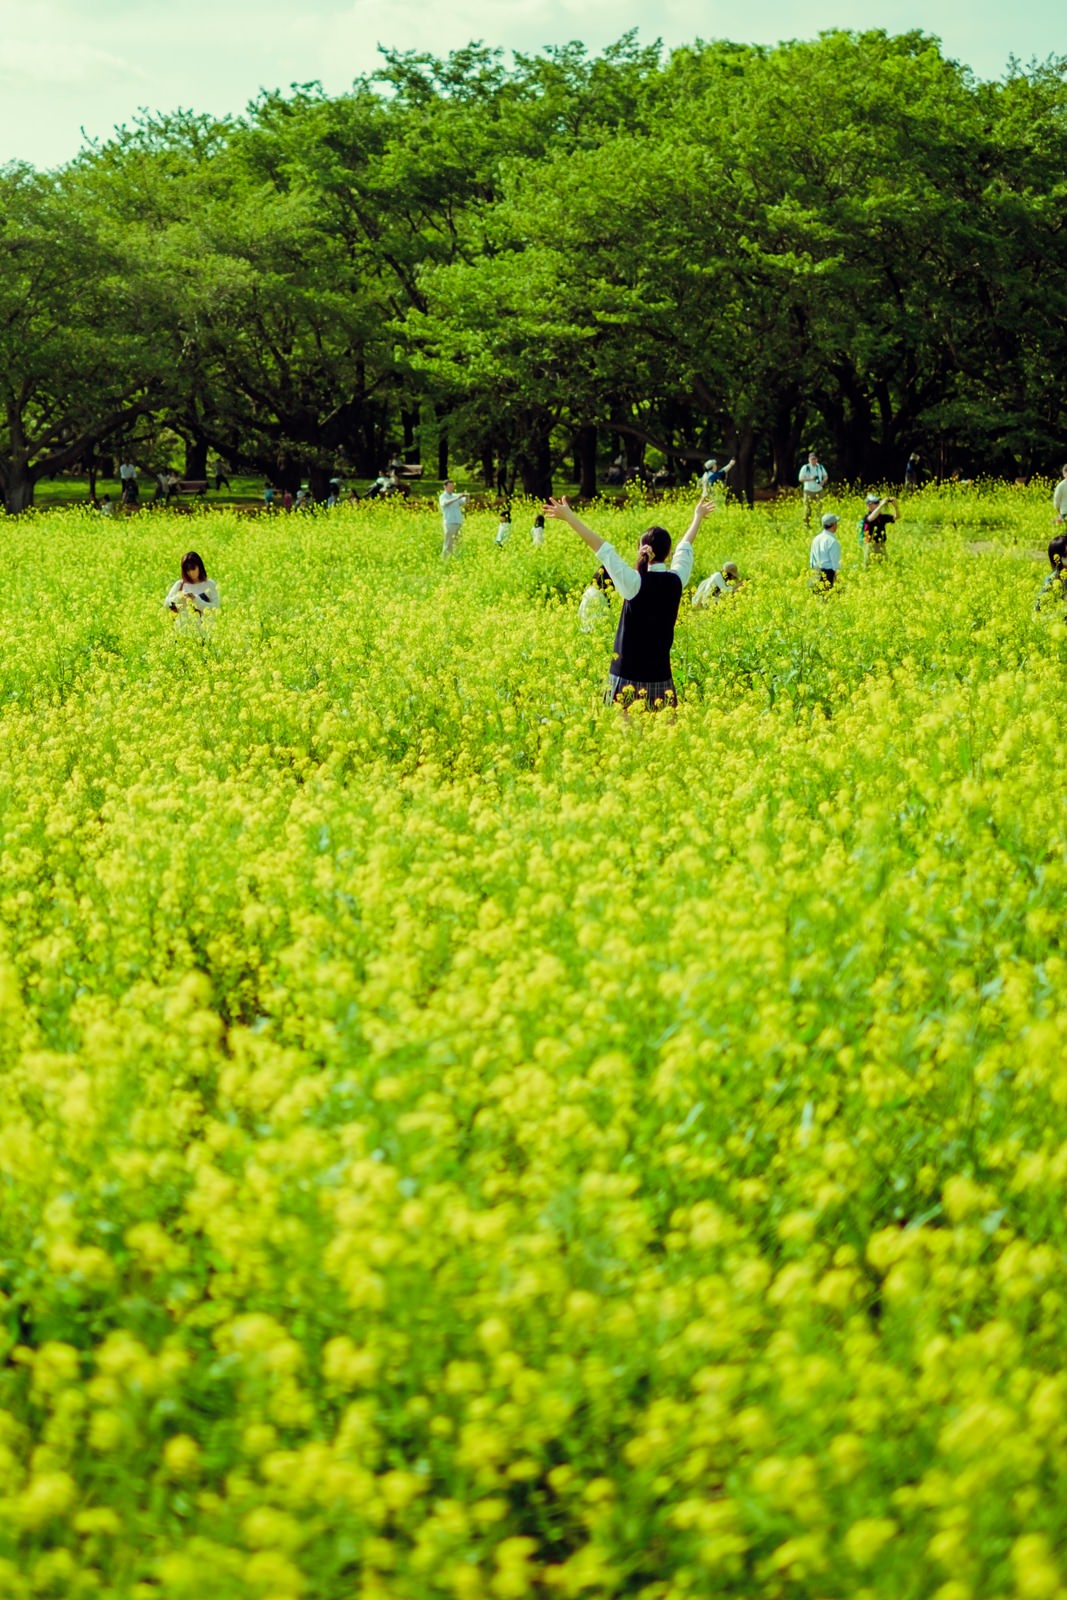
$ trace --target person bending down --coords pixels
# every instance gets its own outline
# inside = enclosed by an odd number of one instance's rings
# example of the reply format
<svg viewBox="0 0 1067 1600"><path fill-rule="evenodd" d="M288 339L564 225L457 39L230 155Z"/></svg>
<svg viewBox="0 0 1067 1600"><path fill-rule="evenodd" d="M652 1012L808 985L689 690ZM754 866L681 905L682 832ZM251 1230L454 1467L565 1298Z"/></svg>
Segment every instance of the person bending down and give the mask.
<svg viewBox="0 0 1067 1600"><path fill-rule="evenodd" d="M691 605L695 609L701 609L709 606L718 601L721 596L738 592L742 582L737 566L731 562L725 562L721 570L713 573L699 584L692 597Z"/></svg>
<svg viewBox="0 0 1067 1600"><path fill-rule="evenodd" d="M651 708L660 704L678 704L671 668L671 649L682 592L692 572L695 538L705 517L713 508L710 501L700 499L668 569L672 543L670 533L661 526L652 526L641 535L636 565L631 568L613 547L579 518L565 499L550 499L545 506L545 515L567 524L581 537L602 563L623 600L604 703L638 698Z"/></svg>

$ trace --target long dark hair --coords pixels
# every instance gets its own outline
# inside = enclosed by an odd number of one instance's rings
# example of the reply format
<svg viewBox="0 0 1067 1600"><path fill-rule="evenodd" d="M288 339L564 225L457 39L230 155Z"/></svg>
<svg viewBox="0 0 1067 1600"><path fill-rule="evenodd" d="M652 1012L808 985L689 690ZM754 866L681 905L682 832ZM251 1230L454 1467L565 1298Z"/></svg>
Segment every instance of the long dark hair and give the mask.
<svg viewBox="0 0 1067 1600"><path fill-rule="evenodd" d="M206 581L208 576L202 559L196 551L189 551L183 557L181 563L181 571L182 581ZM198 567L200 574L200 578L196 580L188 579L189 568Z"/></svg>
<svg viewBox="0 0 1067 1600"><path fill-rule="evenodd" d="M670 551L672 542L669 532L661 526L653 525L642 535L636 565L637 571L643 575L652 562L664 562Z"/></svg>

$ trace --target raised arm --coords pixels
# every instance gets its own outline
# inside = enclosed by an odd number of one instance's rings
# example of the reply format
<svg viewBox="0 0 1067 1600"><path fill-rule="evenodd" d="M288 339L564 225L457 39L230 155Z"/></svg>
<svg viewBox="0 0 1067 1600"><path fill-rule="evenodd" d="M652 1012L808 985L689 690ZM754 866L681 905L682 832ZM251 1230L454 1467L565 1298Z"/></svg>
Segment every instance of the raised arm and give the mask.
<svg viewBox="0 0 1067 1600"><path fill-rule="evenodd" d="M572 528L584 541L594 553L599 552L601 546L607 542L579 518L570 506L565 498L548 500L543 507L544 516L562 521Z"/></svg>
<svg viewBox="0 0 1067 1600"><path fill-rule="evenodd" d="M715 504L712 500L702 497L697 503L693 512L690 524L680 542L692 544L703 521L708 514L716 509Z"/></svg>

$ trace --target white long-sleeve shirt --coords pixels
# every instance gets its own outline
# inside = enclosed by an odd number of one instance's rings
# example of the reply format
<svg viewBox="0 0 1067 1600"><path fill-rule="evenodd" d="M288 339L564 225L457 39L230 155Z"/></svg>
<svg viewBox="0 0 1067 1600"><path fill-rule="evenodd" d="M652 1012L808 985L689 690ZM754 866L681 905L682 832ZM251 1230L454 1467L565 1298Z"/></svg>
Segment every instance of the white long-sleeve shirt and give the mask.
<svg viewBox="0 0 1067 1600"><path fill-rule="evenodd" d="M579 605L579 624L582 632L590 633L610 618L610 605L607 594L595 583L590 583L583 593Z"/></svg>
<svg viewBox="0 0 1067 1600"><path fill-rule="evenodd" d="M467 499L467 495L442 491L439 497L439 505L442 515L445 528L452 529L461 527L463 523L463 507Z"/></svg>
<svg viewBox="0 0 1067 1600"><path fill-rule="evenodd" d="M693 594L691 603L693 608L702 608L708 606L721 595L729 593L729 586L721 571L717 571L702 581Z"/></svg>
<svg viewBox="0 0 1067 1600"><path fill-rule="evenodd" d="M610 543L605 541L594 554L607 571L617 591L626 599L633 599L640 590L641 574L624 560ZM675 572L680 578L684 590L692 573L695 551L691 541L685 539L675 548L669 569L665 563L652 563L647 569L651 572Z"/></svg>
<svg viewBox="0 0 1067 1600"><path fill-rule="evenodd" d="M214 580L206 579L200 582L190 582L180 578L168 592L164 604L167 608L176 609L180 611L191 609L201 613L219 607L218 591Z"/></svg>

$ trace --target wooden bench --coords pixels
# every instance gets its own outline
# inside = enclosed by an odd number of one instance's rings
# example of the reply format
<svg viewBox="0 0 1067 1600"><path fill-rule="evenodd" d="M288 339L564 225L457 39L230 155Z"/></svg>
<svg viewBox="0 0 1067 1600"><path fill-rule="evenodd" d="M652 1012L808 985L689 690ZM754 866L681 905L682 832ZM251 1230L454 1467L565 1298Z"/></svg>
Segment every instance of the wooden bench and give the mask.
<svg viewBox="0 0 1067 1600"><path fill-rule="evenodd" d="M172 492L179 494L188 494L201 495L205 494L208 488L208 480L179 480L173 485Z"/></svg>
<svg viewBox="0 0 1067 1600"><path fill-rule="evenodd" d="M423 467L421 463L394 463L397 478L418 479L423 476Z"/></svg>

